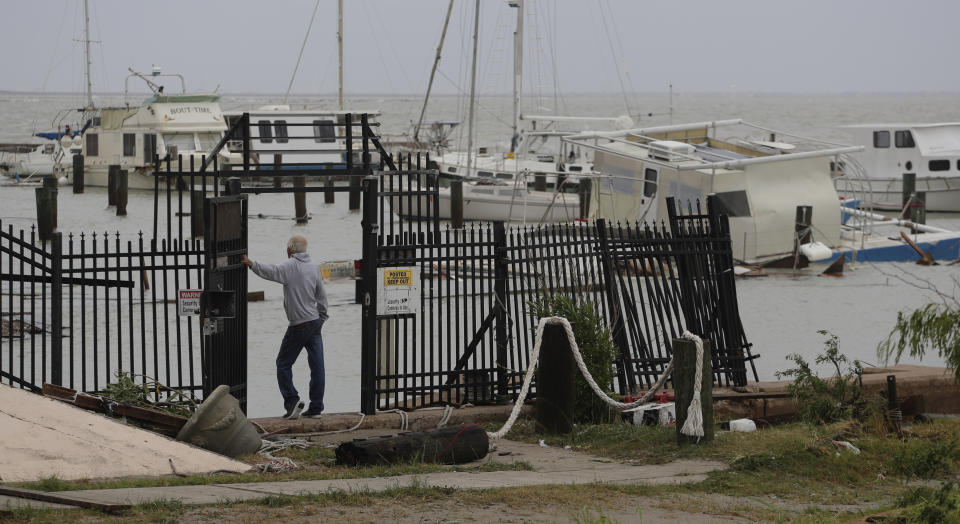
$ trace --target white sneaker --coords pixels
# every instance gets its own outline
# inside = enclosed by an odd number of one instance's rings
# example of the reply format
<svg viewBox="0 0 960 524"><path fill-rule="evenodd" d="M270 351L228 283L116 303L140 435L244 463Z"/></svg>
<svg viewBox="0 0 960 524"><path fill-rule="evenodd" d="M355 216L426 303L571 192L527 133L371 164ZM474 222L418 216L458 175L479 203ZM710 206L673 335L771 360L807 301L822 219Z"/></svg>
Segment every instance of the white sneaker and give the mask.
<svg viewBox="0 0 960 524"><path fill-rule="evenodd" d="M282 418L291 420L300 418L301 413L305 406L305 401L298 401L294 408L283 415Z"/></svg>

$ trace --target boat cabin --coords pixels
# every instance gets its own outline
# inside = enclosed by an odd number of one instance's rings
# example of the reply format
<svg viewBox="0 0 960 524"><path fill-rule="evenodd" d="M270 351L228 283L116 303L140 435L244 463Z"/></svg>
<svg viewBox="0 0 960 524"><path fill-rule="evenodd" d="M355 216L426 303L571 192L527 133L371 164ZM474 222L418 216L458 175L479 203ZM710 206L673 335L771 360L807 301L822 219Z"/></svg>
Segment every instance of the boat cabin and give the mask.
<svg viewBox="0 0 960 524"><path fill-rule="evenodd" d="M589 207L589 218L658 221L667 219L666 198L673 197L683 206L706 205L706 196L714 194L722 212L729 217L734 258L751 263L787 255L795 250L796 210L798 206L812 206L812 228L814 239L829 246L839 245L841 234L840 202L831 179L830 162L839 154L854 152L860 148L779 133L738 120L727 120L621 131L582 134L563 138L567 145L593 149L595 174Z"/></svg>
<svg viewBox="0 0 960 524"><path fill-rule="evenodd" d="M864 146L864 151L855 155L870 178L898 177L905 173L915 173L918 177L960 176L960 123L942 123L940 124L873 124L842 126L853 138L853 143Z"/></svg>

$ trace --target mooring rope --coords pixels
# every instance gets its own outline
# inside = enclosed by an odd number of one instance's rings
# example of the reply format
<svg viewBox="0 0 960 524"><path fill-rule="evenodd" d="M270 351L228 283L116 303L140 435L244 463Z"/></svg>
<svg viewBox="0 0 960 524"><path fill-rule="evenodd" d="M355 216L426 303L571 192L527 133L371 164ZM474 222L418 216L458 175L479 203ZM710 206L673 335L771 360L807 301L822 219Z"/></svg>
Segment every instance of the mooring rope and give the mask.
<svg viewBox="0 0 960 524"><path fill-rule="evenodd" d="M504 426L495 432L488 432L488 438L492 440L500 439L508 433L515 422L526 399L540 352L544 327L549 324L558 324L563 326L572 352L579 369L595 394L609 406L622 410L630 409L647 402L663 385L674 367L674 356L670 360L659 378L643 396L632 402L624 403L611 398L601 389L587 368L575 339L571 325L565 317L541 317L536 330L534 347L518 398ZM703 349L702 339L685 329L680 337L694 342L696 347L697 370L695 376L693 399L689 405L687 421L681 429L681 434L700 437L704 436L701 396Z"/></svg>

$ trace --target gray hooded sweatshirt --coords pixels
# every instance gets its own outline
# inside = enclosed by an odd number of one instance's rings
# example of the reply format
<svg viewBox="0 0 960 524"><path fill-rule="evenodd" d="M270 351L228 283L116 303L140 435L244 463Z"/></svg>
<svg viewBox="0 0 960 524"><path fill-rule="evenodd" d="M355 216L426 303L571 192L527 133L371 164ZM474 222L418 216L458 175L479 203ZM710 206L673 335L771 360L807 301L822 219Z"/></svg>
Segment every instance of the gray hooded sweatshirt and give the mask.
<svg viewBox="0 0 960 524"><path fill-rule="evenodd" d="M307 253L295 253L285 261L276 265L254 262L252 268L253 272L262 278L283 284L284 307L290 326L297 325L320 318L322 324L328 319L327 308L328 304L320 270L318 266L314 264Z"/></svg>

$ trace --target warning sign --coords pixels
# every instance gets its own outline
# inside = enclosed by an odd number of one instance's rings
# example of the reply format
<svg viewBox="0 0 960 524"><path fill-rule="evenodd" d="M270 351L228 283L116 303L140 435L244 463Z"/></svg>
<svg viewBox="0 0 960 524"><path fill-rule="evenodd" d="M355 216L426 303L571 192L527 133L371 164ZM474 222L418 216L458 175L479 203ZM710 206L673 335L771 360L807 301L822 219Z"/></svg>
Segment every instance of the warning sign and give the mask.
<svg viewBox="0 0 960 524"><path fill-rule="evenodd" d="M178 290L177 301L177 310L179 316L200 316L200 309L202 290L182 289Z"/></svg>
<svg viewBox="0 0 960 524"><path fill-rule="evenodd" d="M399 268L378 268L377 315L402 315L419 313L420 303L420 275L418 267L403 267Z"/></svg>

